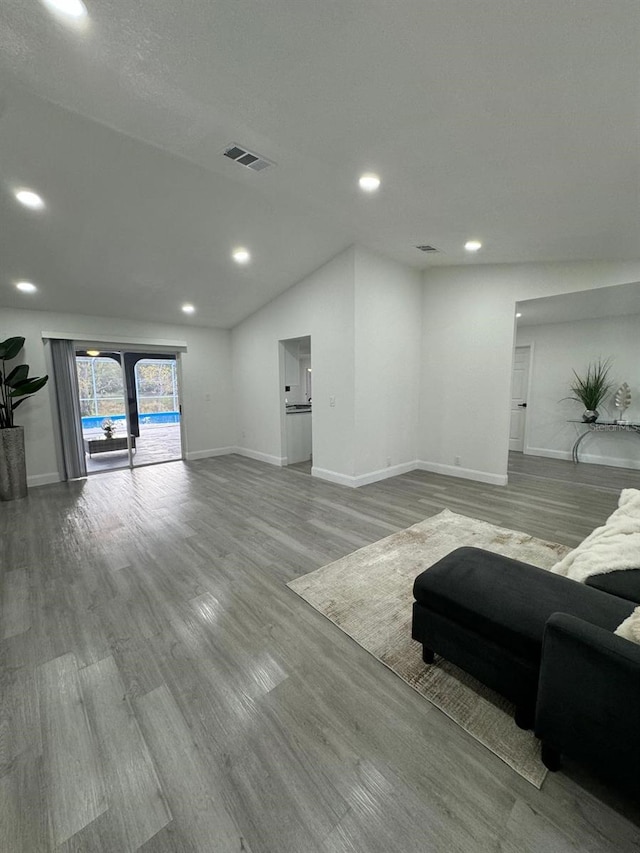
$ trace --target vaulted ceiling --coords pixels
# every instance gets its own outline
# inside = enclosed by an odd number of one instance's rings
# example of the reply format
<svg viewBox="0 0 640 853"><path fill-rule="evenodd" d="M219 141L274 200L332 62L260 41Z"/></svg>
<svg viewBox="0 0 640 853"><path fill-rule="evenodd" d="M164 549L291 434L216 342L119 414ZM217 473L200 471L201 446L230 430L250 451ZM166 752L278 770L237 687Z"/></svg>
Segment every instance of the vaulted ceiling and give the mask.
<svg viewBox="0 0 640 853"><path fill-rule="evenodd" d="M86 26L70 26L38 0L5 0L0 7L0 305L231 327L354 241L415 268L444 264L640 258L639 69L640 5L634 0L516 3L511 0L348 0L306 3L295 0L200 0L133 3L128 0L87 0ZM276 163L255 173L222 156L232 141ZM42 195L47 207L38 213L17 205L13 191L23 185ZM363 171L377 171L383 182L377 194L363 195L356 181ZM251 249L251 263L239 268L230 256L237 244ZM21 278L38 284L38 292L29 296L14 289ZM462 247L469 237L483 241L482 251L471 257ZM414 246L430 243L440 251L427 257ZM191 318L179 311L185 300L197 306Z"/></svg>

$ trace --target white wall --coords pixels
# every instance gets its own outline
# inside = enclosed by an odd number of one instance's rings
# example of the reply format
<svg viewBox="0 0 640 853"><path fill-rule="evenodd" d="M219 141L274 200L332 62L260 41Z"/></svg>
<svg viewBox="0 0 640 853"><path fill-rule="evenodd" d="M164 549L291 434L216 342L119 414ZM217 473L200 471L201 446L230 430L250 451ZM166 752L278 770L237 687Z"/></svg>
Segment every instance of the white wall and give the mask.
<svg viewBox="0 0 640 853"><path fill-rule="evenodd" d="M391 467L394 473L414 466L417 451L418 397L419 392L422 295L421 277L418 272L359 248L356 252L355 277L355 429L356 443L355 474L360 478Z"/></svg>
<svg viewBox="0 0 640 853"><path fill-rule="evenodd" d="M640 262L629 263L595 263L495 265L433 268L424 273L422 352L422 376L420 385L419 458L426 469L505 484L507 470L511 371L514 330L515 303L520 300L633 282L640 278Z"/></svg>
<svg viewBox="0 0 640 853"><path fill-rule="evenodd" d="M613 394L624 380L631 388L632 404L624 416L630 420L640 422L640 314L623 317L608 318L529 326L517 330L516 345L533 345L530 369L530 391L527 410L527 444L523 451L528 454L570 459L572 446L576 438L585 428L579 424L566 423L568 418L581 419L583 407L578 403L562 399L570 394L569 386L575 370L583 376L589 363L601 357L612 359L611 378L614 383L613 392L599 409L601 418L614 420L621 415L614 405ZM584 462L640 468L640 438L631 434L610 433L604 434L595 431L581 443L580 458Z"/></svg>
<svg viewBox="0 0 640 853"><path fill-rule="evenodd" d="M311 389L309 396L312 396L312 379L308 372L312 370L312 362L310 356L304 356L300 358L300 382L299 387L298 402L308 402L307 388Z"/></svg>
<svg viewBox="0 0 640 853"><path fill-rule="evenodd" d="M198 458L228 449L234 442L234 430L232 401L230 332L184 325L170 325L132 321L120 319L1 308L0 313L0 341L12 336L25 336L26 342L21 358L30 365L32 375L42 375L47 372L42 331L74 334L78 340L91 339L92 335L113 336L114 340L140 341L163 340L181 340L187 343L187 351L182 354L182 400L188 458ZM60 479L56 457L51 397L54 390L50 383L33 398L20 407L17 413L19 423L25 427L27 468L30 486Z"/></svg>
<svg viewBox="0 0 640 853"><path fill-rule="evenodd" d="M234 379L238 444L243 453L281 465L286 454L282 439L282 407L279 386L279 341L310 335L313 372L313 474L353 487L413 467L416 459L422 284L418 273L353 246L238 326L233 332Z"/></svg>
<svg viewBox="0 0 640 853"><path fill-rule="evenodd" d="M300 403L307 402L306 397L306 376L307 370L311 365L310 355L300 355L300 346L297 340L293 342L288 342L284 344L285 354L285 359L289 366L289 370L293 374L293 378L287 375L287 369L285 366L285 385L289 386L289 391L285 391L285 398L288 403ZM305 347L305 352L309 351Z"/></svg>
<svg viewBox="0 0 640 853"><path fill-rule="evenodd" d="M73 333L79 340L107 334L117 339L185 339L189 351L183 355L183 403L190 459L238 447L241 452L279 464L284 457L284 418L281 393L279 340L310 335L313 361L313 473L355 486L411 466L417 456L420 467L497 483L506 483L511 368L516 301L640 280L640 264L540 264L433 268L424 274L422 293L412 271L352 246L230 332L182 325L173 326L99 317L1 309L0 340L15 334L27 337L25 356L35 375L46 371L41 334L43 330ZM47 387L19 411L27 432L28 473L32 484L58 479L49 392Z"/></svg>
<svg viewBox="0 0 640 853"><path fill-rule="evenodd" d="M280 373L279 341L310 335L313 366L313 461L315 474L339 480L354 474L354 403L353 396L354 374L354 274L355 250L351 248L342 253L237 326L232 333L237 440L241 453L281 465L286 453ZM335 406L329 406L330 397L335 397Z"/></svg>

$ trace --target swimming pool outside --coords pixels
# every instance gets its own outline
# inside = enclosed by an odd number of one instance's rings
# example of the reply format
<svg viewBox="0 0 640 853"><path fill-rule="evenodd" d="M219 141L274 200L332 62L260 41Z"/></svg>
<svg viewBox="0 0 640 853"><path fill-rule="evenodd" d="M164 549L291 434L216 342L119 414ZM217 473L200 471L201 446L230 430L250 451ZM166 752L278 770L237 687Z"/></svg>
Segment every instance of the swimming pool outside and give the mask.
<svg viewBox="0 0 640 853"><path fill-rule="evenodd" d="M177 411L169 411L146 414L140 413L139 418L140 425L173 424L180 422L180 413ZM108 419L114 422L116 426L120 425L120 432L123 432L126 417L123 413L116 415L92 416L86 416L81 418L83 430L101 429L104 421Z"/></svg>

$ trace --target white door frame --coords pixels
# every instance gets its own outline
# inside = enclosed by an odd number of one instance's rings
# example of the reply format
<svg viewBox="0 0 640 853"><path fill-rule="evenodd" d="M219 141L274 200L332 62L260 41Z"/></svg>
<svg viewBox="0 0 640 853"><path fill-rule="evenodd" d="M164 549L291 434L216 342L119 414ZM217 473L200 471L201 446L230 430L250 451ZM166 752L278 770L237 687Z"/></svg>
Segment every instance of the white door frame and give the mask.
<svg viewBox="0 0 640 853"><path fill-rule="evenodd" d="M285 468L289 463L288 456L287 424L286 405L285 400L288 393L284 390L286 385L285 350L286 344L290 341L308 337L310 341L310 363L313 364L313 338L310 332L306 334L292 337L284 338L278 340L278 355L279 363L278 368L279 385L278 396L280 407L280 449L279 464ZM313 448L313 444L315 436L314 415L314 410L312 405L311 415L312 443L312 465L314 460Z"/></svg>
<svg viewBox="0 0 640 853"><path fill-rule="evenodd" d="M185 419L183 408L183 387L182 354L179 350L174 352L176 360L176 373L178 397L178 407L180 415L181 458L184 462L187 458L187 445Z"/></svg>

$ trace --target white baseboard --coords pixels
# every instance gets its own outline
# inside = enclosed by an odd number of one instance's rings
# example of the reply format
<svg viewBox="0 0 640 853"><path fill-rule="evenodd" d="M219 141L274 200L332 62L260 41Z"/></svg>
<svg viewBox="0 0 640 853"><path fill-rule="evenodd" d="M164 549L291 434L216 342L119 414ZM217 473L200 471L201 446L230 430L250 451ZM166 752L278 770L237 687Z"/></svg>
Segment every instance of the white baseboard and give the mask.
<svg viewBox="0 0 640 853"><path fill-rule="evenodd" d="M579 457L579 463L593 464L630 469L640 470L640 460L632 460L614 457L608 457L592 454L584 453L580 448ZM563 451L551 449L532 447L527 447L524 451L524 455L538 456L548 458L561 459L571 461L572 457L571 451Z"/></svg>
<svg viewBox="0 0 640 853"><path fill-rule="evenodd" d="M414 467L419 470L423 470L448 476L472 480L489 484L503 486L507 485L507 474L502 475L455 466L429 462L418 460Z"/></svg>
<svg viewBox="0 0 640 853"><path fill-rule="evenodd" d="M339 473L331 470L312 467L312 476L352 488L356 488L413 471L417 466L416 460L376 470L365 474L352 476Z"/></svg>
<svg viewBox="0 0 640 853"><path fill-rule="evenodd" d="M310 473L313 477L352 488L356 488L416 470L423 470L455 477L497 485L507 485L507 475L500 475L453 466L416 460L407 462L359 475L348 475L328 469L313 466ZM187 454L187 459L191 461L203 458L234 453L280 467L287 466L287 457L280 457L241 447L227 447L204 451L198 451Z"/></svg>
<svg viewBox="0 0 640 853"><path fill-rule="evenodd" d="M35 475L31 475L27 477L27 483L28 487L34 487L56 483L61 482L62 478L58 472L52 472L47 474Z"/></svg>
<svg viewBox="0 0 640 853"><path fill-rule="evenodd" d="M311 473L312 476L326 481L353 488L356 487L355 477L343 474L333 471L312 466Z"/></svg>
<svg viewBox="0 0 640 853"><path fill-rule="evenodd" d="M410 472L416 468L416 460L380 469L361 475L353 477L355 488Z"/></svg>
<svg viewBox="0 0 640 853"><path fill-rule="evenodd" d="M195 461L200 459L224 455L228 455L236 452L236 448L231 446L205 450L188 452L186 454L187 461Z"/></svg>
<svg viewBox="0 0 640 853"><path fill-rule="evenodd" d="M542 456L542 457L566 460L572 460L572 454L570 450L565 451L533 447L525 447L523 451L524 455Z"/></svg>
<svg viewBox="0 0 640 853"><path fill-rule="evenodd" d="M261 452L239 447L234 447L229 451L246 457L260 461L280 467L286 465L287 457L279 457Z"/></svg>

